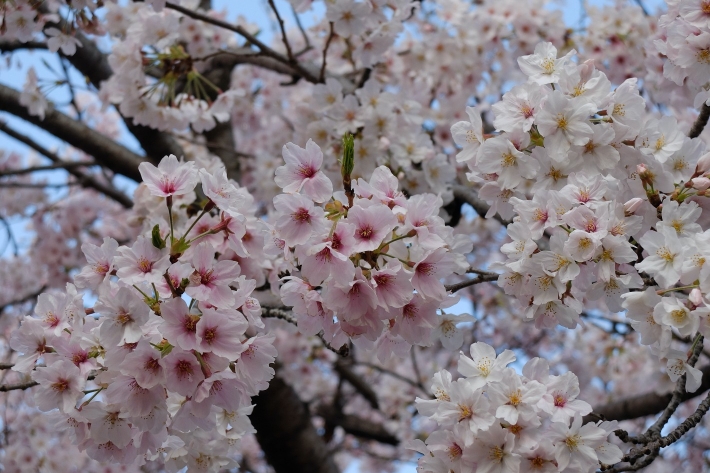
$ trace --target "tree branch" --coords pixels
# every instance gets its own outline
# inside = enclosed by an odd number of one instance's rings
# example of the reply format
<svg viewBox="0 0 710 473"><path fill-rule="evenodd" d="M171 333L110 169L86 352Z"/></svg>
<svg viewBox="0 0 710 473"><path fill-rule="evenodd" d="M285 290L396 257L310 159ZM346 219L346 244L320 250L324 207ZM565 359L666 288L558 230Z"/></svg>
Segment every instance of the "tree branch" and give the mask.
<svg viewBox="0 0 710 473"><path fill-rule="evenodd" d="M695 138L699 136L703 131L710 117L710 106L703 104L700 113L688 134L689 138Z"/></svg>
<svg viewBox="0 0 710 473"><path fill-rule="evenodd" d="M321 82L325 82L325 77L327 58L327 52L334 36L334 26L333 22L330 22L329 31L329 35L327 39L323 50L322 57L322 63L319 76Z"/></svg>
<svg viewBox="0 0 710 473"><path fill-rule="evenodd" d="M345 432L364 439L371 440L390 445L399 445L399 439L386 430L382 425L361 417L353 415L340 413L332 406L320 405L315 413L323 418L327 424L331 424L342 427Z"/></svg>
<svg viewBox="0 0 710 473"><path fill-rule="evenodd" d="M310 82L315 83L321 82L318 78L300 64L296 62L292 64L287 57L275 51L255 37L242 27L238 25L232 25L223 21L219 20L170 2L167 2L165 7L179 12L191 18L235 32L244 38L250 43L257 47L262 54L272 58L290 67L292 71L290 75L302 77Z"/></svg>
<svg viewBox="0 0 710 473"><path fill-rule="evenodd" d="M133 152L109 138L95 131L84 124L56 110L53 105L49 104L45 112L45 116L43 120L36 116L30 114L27 108L20 103L20 93L10 88L0 84L0 110L7 112L25 120L45 130L75 147L94 157L97 162L115 172L126 176L139 182L141 181L138 165L144 160L141 156Z"/></svg>
<svg viewBox="0 0 710 473"><path fill-rule="evenodd" d="M664 410L672 400L673 394L669 393L662 395L651 392L645 394L634 396L594 408L593 413L584 418L584 422L594 421L600 418L606 420L617 420L619 421L638 418L656 414ZM702 382L700 387L695 393L682 393L680 403L696 397L709 390L710 390L710 364L701 368L702 376Z"/></svg>
<svg viewBox="0 0 710 473"><path fill-rule="evenodd" d="M78 178L80 182L83 186L92 188L114 200L126 208L131 208L133 205L133 201L123 193L111 186L103 183L91 176L71 167L66 170ZM12 129L2 122L0 122L0 131L25 144L39 153L43 155L58 165L61 164L69 164L54 153L44 147L30 138ZM3 108L2 96L0 91L0 109ZM102 140L107 140L112 143L110 139L103 137L103 135L99 135ZM85 125L75 122L78 125L83 126ZM135 171L137 174L137 164Z"/></svg>
<svg viewBox="0 0 710 473"><path fill-rule="evenodd" d="M39 383L35 381L28 381L30 382L21 383L10 385L0 385L0 392L7 392L15 390L25 390L33 387L38 385Z"/></svg>
<svg viewBox="0 0 710 473"><path fill-rule="evenodd" d="M79 40L82 46L78 48L73 56L64 56L60 50L59 54L71 63L73 67L86 76L94 87L99 88L102 82L107 80L114 74L105 54L101 52L95 43L84 35L81 31L76 31L74 37ZM179 158L185 154L182 148L173 137L168 134L155 129L140 125L136 125L131 118L122 117L130 133L134 135L141 145L149 161L157 163L166 155L173 154ZM57 23L47 22L45 27L55 27L63 31L70 31L72 27L62 18ZM49 13L47 8L43 3L39 9L43 13Z"/></svg>
<svg viewBox="0 0 710 473"><path fill-rule="evenodd" d="M273 0L268 0L268 2L275 15L279 25L282 36L282 40L286 48L289 61L293 64L297 62L294 56L285 30L285 26L283 21Z"/></svg>
<svg viewBox="0 0 710 473"><path fill-rule="evenodd" d="M318 434L310 419L310 414L293 389L277 376L271 380L268 388L252 399L255 408L249 418L257 431L256 437L268 461L277 473L338 473L338 469L328 450L325 442Z"/></svg>
<svg viewBox="0 0 710 473"><path fill-rule="evenodd" d="M377 395L370 385L359 375L352 370L350 365L345 363L339 358L333 365L336 372L354 388L358 392L365 398L373 409L379 409L379 405Z"/></svg>
<svg viewBox="0 0 710 473"><path fill-rule="evenodd" d="M454 196L465 203L468 203L481 218L485 218L485 216L491 207L476 195L474 194L474 190L466 186L460 185L453 185ZM500 222L504 226L508 226L511 222L502 218L497 212L493 218Z"/></svg>
<svg viewBox="0 0 710 473"><path fill-rule="evenodd" d="M38 166L21 169L15 169L4 171L0 171L0 177L19 175L37 172L71 168L76 167L86 167L97 166L97 163L93 162L75 162L67 161L65 162L42 166ZM0 122L0 129L2 128L2 124Z"/></svg>
<svg viewBox="0 0 710 473"><path fill-rule="evenodd" d="M456 284L445 285L446 290L453 293L464 288L474 285L482 283L487 282L497 281L500 275L491 272L477 271L475 272L478 274L477 278L470 279Z"/></svg>

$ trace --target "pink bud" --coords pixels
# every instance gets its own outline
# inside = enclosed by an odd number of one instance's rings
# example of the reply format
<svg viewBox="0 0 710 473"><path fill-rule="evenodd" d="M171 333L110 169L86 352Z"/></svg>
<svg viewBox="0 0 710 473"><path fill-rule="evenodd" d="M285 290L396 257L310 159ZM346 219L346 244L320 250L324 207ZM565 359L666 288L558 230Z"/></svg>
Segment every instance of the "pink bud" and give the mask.
<svg viewBox="0 0 710 473"><path fill-rule="evenodd" d="M696 288L692 289L689 295L689 299L691 303L692 303L696 306L698 306L702 305L703 301L702 293L701 293L700 289Z"/></svg>
<svg viewBox="0 0 710 473"><path fill-rule="evenodd" d="M636 197L631 199L624 204L624 210L626 214L632 214L636 212L643 202L644 200L640 198Z"/></svg>
<svg viewBox="0 0 710 473"><path fill-rule="evenodd" d="M637 173L640 175L644 174L647 170L647 169L646 165L642 163L637 165Z"/></svg>
<svg viewBox="0 0 710 473"><path fill-rule="evenodd" d="M700 175L710 171L710 152L700 157L697 163L696 168L696 175Z"/></svg>
<svg viewBox="0 0 710 473"><path fill-rule="evenodd" d="M693 178L691 181L692 185L696 190L700 190L702 191L708 189L710 186L710 179L706 177L699 177L697 178Z"/></svg>

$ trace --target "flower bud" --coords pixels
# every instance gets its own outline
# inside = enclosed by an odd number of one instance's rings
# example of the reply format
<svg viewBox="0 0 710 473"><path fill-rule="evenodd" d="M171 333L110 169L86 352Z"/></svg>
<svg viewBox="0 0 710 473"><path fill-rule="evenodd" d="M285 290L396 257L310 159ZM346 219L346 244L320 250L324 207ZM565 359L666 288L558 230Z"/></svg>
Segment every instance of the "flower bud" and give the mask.
<svg viewBox="0 0 710 473"><path fill-rule="evenodd" d="M354 138L352 134L348 133L343 136L343 155L341 163L341 174L343 178L349 177L354 169Z"/></svg>
<svg viewBox="0 0 710 473"><path fill-rule="evenodd" d="M689 299L691 303L697 307L698 306L702 305L703 301L702 294L700 290L701 289L695 288L693 289L692 289L689 295Z"/></svg>
<svg viewBox="0 0 710 473"><path fill-rule="evenodd" d="M692 186L693 188L697 190L703 191L709 188L710 186L710 179L706 177L696 177L698 178L694 178L691 180Z"/></svg>
<svg viewBox="0 0 710 473"><path fill-rule="evenodd" d="M643 199L637 197L631 199L624 204L624 210L625 214L634 214L639 208L644 201Z"/></svg>
<svg viewBox="0 0 710 473"><path fill-rule="evenodd" d="M697 163L696 168L696 175L701 175L709 171L710 171L710 152L700 157Z"/></svg>

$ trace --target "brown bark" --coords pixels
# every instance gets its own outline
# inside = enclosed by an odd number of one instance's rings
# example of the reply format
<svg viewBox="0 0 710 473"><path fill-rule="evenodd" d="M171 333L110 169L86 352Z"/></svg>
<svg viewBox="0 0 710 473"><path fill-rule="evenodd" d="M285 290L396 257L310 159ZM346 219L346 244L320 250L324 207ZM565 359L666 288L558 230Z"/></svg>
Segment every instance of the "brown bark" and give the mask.
<svg viewBox="0 0 710 473"><path fill-rule="evenodd" d="M257 432L256 437L269 463L277 473L338 473L339 471L324 442L313 425L307 408L301 401L293 388L277 376L270 383L268 388L252 399L255 406L250 419Z"/></svg>
<svg viewBox="0 0 710 473"><path fill-rule="evenodd" d="M598 416L608 420L625 420L638 418L656 414L664 410L671 400L672 396L671 392L661 395L651 392L613 402L594 408L593 413L585 418L585 422L598 420ZM710 364L701 369L703 376L701 385L699 389L693 393L685 393L681 402L697 397L710 389Z"/></svg>
<svg viewBox="0 0 710 473"><path fill-rule="evenodd" d="M45 130L75 147L94 157L96 162L117 173L138 181L141 181L137 166L144 161L142 157L95 130L55 109L51 104L48 106L43 120L36 116L30 115L28 109L20 103L20 93L13 89L0 84L0 110L7 112L31 123Z"/></svg>

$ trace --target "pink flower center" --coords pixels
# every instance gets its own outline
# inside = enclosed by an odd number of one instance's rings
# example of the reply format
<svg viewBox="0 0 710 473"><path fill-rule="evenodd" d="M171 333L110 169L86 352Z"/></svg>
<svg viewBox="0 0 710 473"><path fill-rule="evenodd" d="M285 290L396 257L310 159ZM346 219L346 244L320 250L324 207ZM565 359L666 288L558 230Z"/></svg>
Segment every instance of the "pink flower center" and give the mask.
<svg viewBox="0 0 710 473"><path fill-rule="evenodd" d="M184 319L183 322L183 327L185 331L191 333L195 333L196 331L196 325L199 319L198 317L194 316L187 315Z"/></svg>
<svg viewBox="0 0 710 473"><path fill-rule="evenodd" d="M310 213L309 213L308 209L304 208L299 208L296 212L292 214L293 221L294 220L303 223L310 223L311 217Z"/></svg>
<svg viewBox="0 0 710 473"><path fill-rule="evenodd" d="M206 343L211 344L217 337L217 331L216 327L210 327L205 330L202 336L202 338Z"/></svg>
<svg viewBox="0 0 710 473"><path fill-rule="evenodd" d="M170 180L165 176L164 175L161 179L161 189L164 193L169 194L173 194L176 190L176 186L174 180Z"/></svg>
<svg viewBox="0 0 710 473"><path fill-rule="evenodd" d="M332 255L330 249L331 248L325 247L324 249L319 252L315 255L317 259L321 261L326 263L330 263L332 260Z"/></svg>
<svg viewBox="0 0 710 473"><path fill-rule="evenodd" d="M302 177L303 178L310 178L314 176L316 174L317 170L311 166L307 165L301 165L298 169L298 175Z"/></svg>
<svg viewBox="0 0 710 473"><path fill-rule="evenodd" d="M152 269L153 263L144 257L141 257L138 261L138 268L141 272L145 273L149 273Z"/></svg>
<svg viewBox="0 0 710 473"><path fill-rule="evenodd" d="M108 263L106 262L101 262L103 263L98 263L93 266L94 272L98 274L104 275L109 271L110 267Z"/></svg>
<svg viewBox="0 0 710 473"><path fill-rule="evenodd" d="M374 232L372 226L368 225L364 227L360 229L359 228L358 234L362 239L366 239L367 240L371 239Z"/></svg>
<svg viewBox="0 0 710 473"><path fill-rule="evenodd" d="M88 359L87 353L82 351L83 352L78 352L73 354L72 358L72 362L77 366L82 363L87 361Z"/></svg>
<svg viewBox="0 0 710 473"><path fill-rule="evenodd" d="M52 389L60 393L65 391L70 388L69 387L69 383L70 384L68 380L63 378L60 378L55 382L51 385Z"/></svg>
<svg viewBox="0 0 710 473"><path fill-rule="evenodd" d="M394 276L387 274L379 274L373 277L378 287L382 288L386 288L391 285L392 281L394 280Z"/></svg>
<svg viewBox="0 0 710 473"><path fill-rule="evenodd" d="M214 395L218 393L223 389L223 385L221 381L217 380L218 381L214 381L210 389L210 395Z"/></svg>
<svg viewBox="0 0 710 473"><path fill-rule="evenodd" d="M556 394L553 399L554 401L554 405L557 407L563 407L566 405L566 401L565 397L560 394Z"/></svg>
<svg viewBox="0 0 710 473"><path fill-rule="evenodd" d="M334 233L331 239L331 246L333 250L338 251L343 246L340 238L337 233Z"/></svg>
<svg viewBox="0 0 710 473"><path fill-rule="evenodd" d="M204 273L201 273L201 279L200 281L202 285L208 285L216 279L213 274L213 270L210 270Z"/></svg>
<svg viewBox="0 0 710 473"><path fill-rule="evenodd" d="M144 369L154 374L159 370L160 366L158 359L150 357L144 364Z"/></svg>
<svg viewBox="0 0 710 473"><path fill-rule="evenodd" d="M429 263L420 263L417 267L416 271L417 273L425 275L429 275L433 274L435 267L433 264Z"/></svg>
<svg viewBox="0 0 710 473"><path fill-rule="evenodd" d="M403 307L403 317L407 319L411 319L415 318L418 311L416 306L414 304L410 303Z"/></svg>
<svg viewBox="0 0 710 473"><path fill-rule="evenodd" d="M178 378L180 379L191 376L193 374L193 370L192 366L190 362L186 360L180 360L176 366L176 370Z"/></svg>

